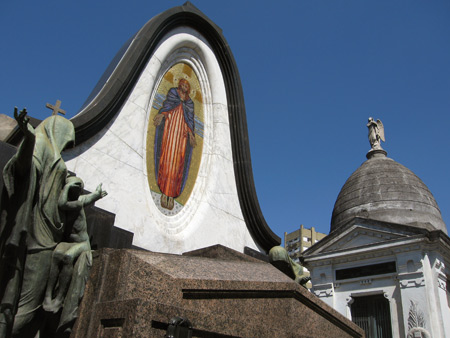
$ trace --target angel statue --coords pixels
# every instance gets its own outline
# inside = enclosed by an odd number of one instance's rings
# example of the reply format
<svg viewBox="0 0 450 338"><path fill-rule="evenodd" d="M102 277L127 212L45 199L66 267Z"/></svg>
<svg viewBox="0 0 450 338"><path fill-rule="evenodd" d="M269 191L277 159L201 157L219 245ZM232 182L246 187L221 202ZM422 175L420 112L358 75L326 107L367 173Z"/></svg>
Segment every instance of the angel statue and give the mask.
<svg viewBox="0 0 450 338"><path fill-rule="evenodd" d="M381 141L385 142L385 136L383 123L379 119L375 122L373 118L371 116L368 120L367 126L369 131L368 133L369 141L371 145L372 150L382 149L381 145Z"/></svg>

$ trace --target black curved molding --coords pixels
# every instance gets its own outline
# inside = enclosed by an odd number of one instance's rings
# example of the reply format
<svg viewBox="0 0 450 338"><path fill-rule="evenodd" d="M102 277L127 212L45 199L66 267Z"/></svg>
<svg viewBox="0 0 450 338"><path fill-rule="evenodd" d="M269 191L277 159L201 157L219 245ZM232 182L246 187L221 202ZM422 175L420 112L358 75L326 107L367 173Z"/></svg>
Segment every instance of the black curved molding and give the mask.
<svg viewBox="0 0 450 338"><path fill-rule="evenodd" d="M184 5L170 9L156 16L148 22L144 26L137 34L109 79L91 102L87 103L86 108L71 120L75 127L77 144L84 142L101 130L120 110L158 44L167 32L181 26L187 26L200 31L212 48L222 71L226 91L231 134L234 168L239 199L245 221L250 232L259 247L267 252L274 246L280 244L281 240L268 226L261 211L255 189L251 163L244 99L239 73L233 56L220 28L188 1Z"/></svg>

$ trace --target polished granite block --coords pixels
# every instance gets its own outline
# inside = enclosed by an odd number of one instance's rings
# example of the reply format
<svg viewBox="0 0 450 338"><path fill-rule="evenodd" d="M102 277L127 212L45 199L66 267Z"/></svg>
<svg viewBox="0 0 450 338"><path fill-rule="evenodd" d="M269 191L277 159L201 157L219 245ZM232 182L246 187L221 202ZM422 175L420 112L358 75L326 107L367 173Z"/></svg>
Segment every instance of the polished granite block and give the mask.
<svg viewBox="0 0 450 338"><path fill-rule="evenodd" d="M192 324L194 337L363 337L363 331L353 323L325 304L307 290L294 282L271 265L265 262L221 246L214 246L181 255L168 254L131 250L103 249L98 251L94 258L94 263L80 309L80 317L76 323L71 337L163 337L166 332L170 319L177 316L188 319Z"/></svg>

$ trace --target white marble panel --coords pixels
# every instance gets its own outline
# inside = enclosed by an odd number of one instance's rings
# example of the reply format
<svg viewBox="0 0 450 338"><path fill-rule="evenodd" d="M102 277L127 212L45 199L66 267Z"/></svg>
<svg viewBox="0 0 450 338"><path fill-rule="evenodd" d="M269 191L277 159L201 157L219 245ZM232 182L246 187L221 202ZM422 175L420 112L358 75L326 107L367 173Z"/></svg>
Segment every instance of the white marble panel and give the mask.
<svg viewBox="0 0 450 338"><path fill-rule="evenodd" d="M209 45L199 32L186 27L182 27L169 33L162 41L149 61L121 110L107 126L93 138L64 154L68 168L84 179L88 190L93 190L101 181L109 193L107 197L97 202L97 206L116 214L115 226L134 232L133 244L153 251L180 253L216 244L221 244L242 252L245 246L259 250L247 229L240 207L235 180L226 95L223 79L219 66ZM146 156L145 150L149 117L153 96L161 78L167 69L177 62L186 62L193 68L199 79L204 97L205 131L202 158L196 183L188 201L178 214L171 216L163 215L153 200L147 181Z"/></svg>
<svg viewBox="0 0 450 338"><path fill-rule="evenodd" d="M229 123L228 112L227 105L226 105L219 103L214 103L213 106L213 123L222 123L227 125L228 127Z"/></svg>
<svg viewBox="0 0 450 338"><path fill-rule="evenodd" d="M147 111L151 93L152 92L147 89L151 88L156 79L157 73L154 71L162 66L160 62L157 58L151 58L147 65L145 69L142 73L134 89L131 93L129 97L128 102L132 102L146 111Z"/></svg>
<svg viewBox="0 0 450 338"><path fill-rule="evenodd" d="M231 141L229 137L230 131L229 125L225 123L214 123L215 143L214 141L213 146L212 153L216 156L218 156L232 162L233 160L232 156L232 152L230 152L231 146Z"/></svg>

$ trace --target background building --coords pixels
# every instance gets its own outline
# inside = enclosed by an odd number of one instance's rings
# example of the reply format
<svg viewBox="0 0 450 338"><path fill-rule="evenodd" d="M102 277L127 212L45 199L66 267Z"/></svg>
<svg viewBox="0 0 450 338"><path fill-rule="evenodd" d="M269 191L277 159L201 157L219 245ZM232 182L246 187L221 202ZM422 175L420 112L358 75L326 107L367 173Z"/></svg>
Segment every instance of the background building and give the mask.
<svg viewBox="0 0 450 338"><path fill-rule="evenodd" d="M284 241L285 247L289 255L294 262L300 263L300 257L305 250L325 237L326 237L326 234L316 232L314 226L309 229L304 227L303 223L299 229L293 232L289 233L284 232ZM311 281L305 285L309 290L312 286ZM308 269L304 266L304 270L307 275L309 275Z"/></svg>
<svg viewBox="0 0 450 338"><path fill-rule="evenodd" d="M448 288L450 272L450 239L433 195L421 180L407 168L387 157L384 150L371 151L367 155L368 159L346 181L336 201L331 222L330 235L304 252L303 259L310 272L313 293L364 329L367 337L450 337L450 297Z"/></svg>
<svg viewBox="0 0 450 338"><path fill-rule="evenodd" d="M316 232L314 226L309 229L304 227L303 223L299 229L294 231L290 233L284 232L284 243L285 247L288 252L289 256L297 263L299 263L299 258L302 252L325 237L327 235L322 233Z"/></svg>

